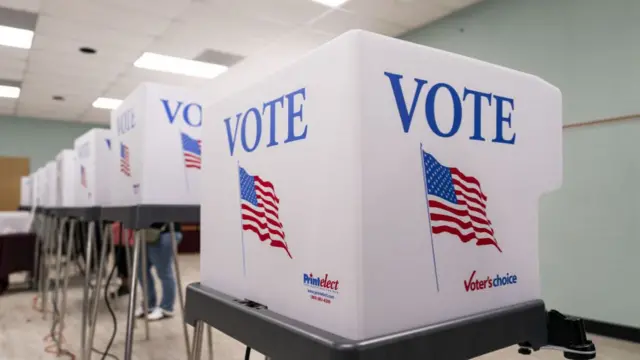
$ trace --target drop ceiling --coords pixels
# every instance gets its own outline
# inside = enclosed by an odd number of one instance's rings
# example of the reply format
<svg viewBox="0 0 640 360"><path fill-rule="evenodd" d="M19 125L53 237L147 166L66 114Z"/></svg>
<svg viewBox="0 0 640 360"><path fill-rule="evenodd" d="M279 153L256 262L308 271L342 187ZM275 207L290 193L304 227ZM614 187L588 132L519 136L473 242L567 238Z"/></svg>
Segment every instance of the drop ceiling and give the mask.
<svg viewBox="0 0 640 360"><path fill-rule="evenodd" d="M0 84L20 84L21 92L18 99L0 98L0 115L13 115L54 120L108 124L109 110L92 108L92 103L99 97L123 99L141 82L148 81L191 87L205 92L212 97L218 97L270 72L349 29L359 28L395 37L479 1L475 0L351 0L337 8L331 8L310 0L0 0L0 7L33 14L35 35L30 50L0 46ZM136 68L132 65L145 51L189 59L222 58L235 60L227 72L214 79L203 79ZM82 54L79 47L92 47L98 51L93 55ZM54 101L52 96L63 96L65 101ZM23 23L28 24L30 20L27 13Z"/></svg>

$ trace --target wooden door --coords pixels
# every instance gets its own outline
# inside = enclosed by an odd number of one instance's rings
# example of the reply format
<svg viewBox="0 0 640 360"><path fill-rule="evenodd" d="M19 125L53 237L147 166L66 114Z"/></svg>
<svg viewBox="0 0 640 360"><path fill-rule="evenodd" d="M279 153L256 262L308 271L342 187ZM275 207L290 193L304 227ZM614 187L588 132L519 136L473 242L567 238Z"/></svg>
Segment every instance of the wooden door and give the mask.
<svg viewBox="0 0 640 360"><path fill-rule="evenodd" d="M29 158L17 157L0 157L0 211L14 211L18 208L20 201L20 196L21 176L29 176L29 171L30 165Z"/></svg>

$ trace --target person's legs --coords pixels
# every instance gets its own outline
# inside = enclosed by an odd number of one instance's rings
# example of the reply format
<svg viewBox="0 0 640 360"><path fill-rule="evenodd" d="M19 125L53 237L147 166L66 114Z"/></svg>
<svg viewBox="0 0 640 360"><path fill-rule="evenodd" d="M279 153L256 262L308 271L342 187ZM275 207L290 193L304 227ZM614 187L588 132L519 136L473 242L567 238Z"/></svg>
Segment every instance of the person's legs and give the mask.
<svg viewBox="0 0 640 360"><path fill-rule="evenodd" d="M147 302L149 313L157 306L156 292L154 284L153 277L151 272L151 268L154 264L155 266L154 259L151 255L152 250L151 249L155 246L144 243L140 246L147 246L147 263L146 269L143 269L142 264L142 256L140 256L138 276L138 281L141 289L144 293L143 276L146 276L147 286L148 287ZM143 316L143 311L141 307L136 312L136 316Z"/></svg>
<svg viewBox="0 0 640 360"><path fill-rule="evenodd" d="M171 233L162 233L157 243L149 246L149 253L153 260L154 266L162 287L162 297L160 305L160 310L150 314L148 318L155 320L172 315L174 308L176 293L176 282L172 266L173 258L173 251L171 239ZM182 233L176 233L176 240L180 241L182 237Z"/></svg>
<svg viewBox="0 0 640 360"><path fill-rule="evenodd" d="M117 291L112 293L111 295L113 298L127 295L130 293L129 274L129 270L127 265L126 252L124 246L120 245L115 245L115 262L117 267L118 275L121 280L121 284Z"/></svg>

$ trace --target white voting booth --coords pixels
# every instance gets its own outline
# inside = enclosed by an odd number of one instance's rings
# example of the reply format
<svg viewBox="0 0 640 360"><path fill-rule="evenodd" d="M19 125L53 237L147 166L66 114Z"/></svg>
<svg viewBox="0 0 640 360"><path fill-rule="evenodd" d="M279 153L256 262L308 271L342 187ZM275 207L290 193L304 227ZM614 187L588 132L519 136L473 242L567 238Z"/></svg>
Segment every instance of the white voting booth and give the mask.
<svg viewBox="0 0 640 360"><path fill-rule="evenodd" d="M76 139L73 146L77 156L77 165L76 167L77 179L75 188L77 205L80 207L89 207L110 205L110 199L109 194L110 188L110 184L109 180L113 172L109 170L113 163L111 151L112 132L107 129L92 129L87 132Z"/></svg>
<svg viewBox="0 0 640 360"><path fill-rule="evenodd" d="M60 152L56 157L56 169L57 173L56 180L56 207L76 207L76 188L81 177L77 170L77 157L74 150L66 149Z"/></svg>
<svg viewBox="0 0 640 360"><path fill-rule="evenodd" d="M33 175L31 173L29 176L25 176L21 177L20 196L20 206L31 206L32 190L32 179Z"/></svg>
<svg viewBox="0 0 640 360"><path fill-rule="evenodd" d="M45 166L45 173L44 177L45 185L45 192L43 200L43 207L56 207L57 205L58 185L57 187L58 180L57 165L56 161L49 161Z"/></svg>
<svg viewBox="0 0 640 360"><path fill-rule="evenodd" d="M202 107L194 94L189 89L150 83L143 83L136 88L111 115L111 129L115 135L111 145L114 153L110 176L112 179L111 204L117 206L162 204L167 205L176 205L199 204L199 183L201 163L200 130L202 122Z"/></svg>
<svg viewBox="0 0 640 360"><path fill-rule="evenodd" d="M540 298L538 247L538 203L541 195L561 185L561 91L537 77L462 56L366 32L356 31L340 36L254 86L207 107L203 132L204 152L201 236L201 283L226 294L266 305L270 310L349 339L363 339L419 327Z"/></svg>

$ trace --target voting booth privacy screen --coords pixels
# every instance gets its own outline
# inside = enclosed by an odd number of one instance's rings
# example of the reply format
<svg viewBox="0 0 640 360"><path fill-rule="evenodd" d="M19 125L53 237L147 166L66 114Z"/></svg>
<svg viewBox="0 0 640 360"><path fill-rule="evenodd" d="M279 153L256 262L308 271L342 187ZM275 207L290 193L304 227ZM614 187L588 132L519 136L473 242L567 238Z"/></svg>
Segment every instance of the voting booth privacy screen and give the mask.
<svg viewBox="0 0 640 360"><path fill-rule="evenodd" d="M115 135L111 145L115 154L112 158L113 191L111 193L112 206L122 206L144 204L185 205L200 203L199 194L201 163L201 145L200 134L202 122L202 107L192 92L183 88L150 83L143 83L136 88L111 115L111 128Z"/></svg>
<svg viewBox="0 0 640 360"><path fill-rule="evenodd" d="M32 190L32 175L27 176L21 177L20 196L20 205L23 206L30 206L31 204Z"/></svg>
<svg viewBox="0 0 640 360"><path fill-rule="evenodd" d="M74 187L76 195L77 206L84 207L104 206L110 204L110 178L114 175L112 170L113 164L111 149L112 139L112 132L107 129L92 129L87 132L76 139L74 143L74 149L76 153L77 159L75 183Z"/></svg>
<svg viewBox="0 0 640 360"><path fill-rule="evenodd" d="M247 299L266 305L272 311L350 339L363 339L418 327L540 298L538 251L538 203L541 195L561 186L561 92L540 78L458 55L362 31L355 31L342 35L256 85L206 108L203 133L204 155L201 227L201 274L203 284L241 299Z"/></svg>
<svg viewBox="0 0 640 360"><path fill-rule="evenodd" d="M60 207L72 207L76 206L76 179L78 174L76 173L77 159L76 154L74 150L66 149L60 152L56 157L56 169L57 173L56 180L56 204L53 206Z"/></svg>
<svg viewBox="0 0 640 360"><path fill-rule="evenodd" d="M57 207L57 199L58 191L57 185L58 181L57 165L56 161L49 161L45 166L45 172L44 176L45 186L43 200L43 207Z"/></svg>

